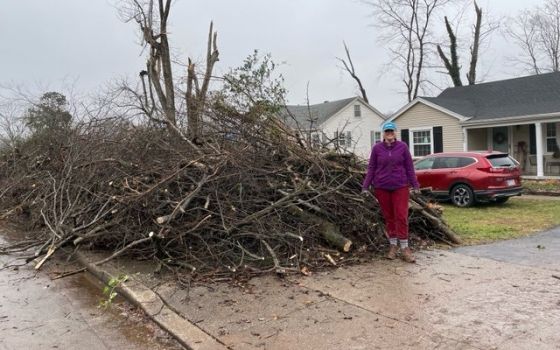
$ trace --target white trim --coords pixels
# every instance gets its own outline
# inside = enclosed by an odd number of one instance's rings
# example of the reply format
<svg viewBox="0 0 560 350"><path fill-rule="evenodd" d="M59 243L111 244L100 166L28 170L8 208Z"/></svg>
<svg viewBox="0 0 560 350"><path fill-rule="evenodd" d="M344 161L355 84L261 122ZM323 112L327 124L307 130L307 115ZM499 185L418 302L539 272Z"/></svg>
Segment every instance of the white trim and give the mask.
<svg viewBox="0 0 560 350"><path fill-rule="evenodd" d="M513 136L514 130L513 132L513 128L511 125L507 127L508 131L508 142L509 140L508 148L508 152L511 156L512 155L515 149L515 146L513 140Z"/></svg>
<svg viewBox="0 0 560 350"><path fill-rule="evenodd" d="M535 125L535 130L536 148L537 170L537 176L540 177L544 176L543 156L542 133L542 125L540 122L536 122Z"/></svg>
<svg viewBox="0 0 560 350"><path fill-rule="evenodd" d="M462 128L463 142L463 151L466 152L467 152L468 148L468 129L464 128Z"/></svg>
<svg viewBox="0 0 560 350"><path fill-rule="evenodd" d="M413 133L415 132L424 131L428 131L430 134L430 151L429 155L434 153L434 138L433 127L417 127L415 128L409 128L409 150L413 158L418 158L424 156L416 156L414 152L414 137ZM421 144L424 145L426 144Z"/></svg>
<svg viewBox="0 0 560 350"><path fill-rule="evenodd" d="M377 142L379 142L383 141L383 133L381 129L374 129L370 130L370 142L372 148ZM375 138L375 133L379 133L379 139L376 143Z"/></svg>
<svg viewBox="0 0 560 350"><path fill-rule="evenodd" d="M519 116L488 119L484 119L469 121L465 121L461 123L464 127L471 126L502 126L511 125L513 122L516 125L529 124L533 124L538 121L539 122L543 121L550 122L560 121L560 112L554 112L556 113L540 114ZM542 119L540 120L534 120L536 119Z"/></svg>
<svg viewBox="0 0 560 350"><path fill-rule="evenodd" d="M417 97L399 110L389 118L385 122L393 121L399 117L407 111L418 103L422 103L439 111L455 118L462 122L470 119L470 117L466 117L447 109L432 102L430 102L420 97Z"/></svg>

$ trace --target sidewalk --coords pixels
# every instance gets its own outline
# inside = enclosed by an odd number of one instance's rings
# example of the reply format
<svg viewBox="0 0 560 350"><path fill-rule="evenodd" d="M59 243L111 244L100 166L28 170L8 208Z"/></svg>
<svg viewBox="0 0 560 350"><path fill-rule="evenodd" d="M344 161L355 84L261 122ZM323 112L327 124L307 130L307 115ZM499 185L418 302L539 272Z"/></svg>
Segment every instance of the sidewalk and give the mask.
<svg viewBox="0 0 560 350"><path fill-rule="evenodd" d="M102 266L110 272L123 271L152 289L167 307L189 323L187 327L201 331L207 338L184 339L184 344L194 349L467 349L560 349L560 336L557 331L560 320L560 279L554 277L555 272L537 267L520 265L446 251L427 251L418 253L418 263L412 265L397 261L375 260L363 265L341 268L304 277L281 279L271 276L251 280L247 286L240 288L225 284L214 284L193 287L189 290L182 289L171 281L158 286L147 269L135 263L115 262Z"/></svg>

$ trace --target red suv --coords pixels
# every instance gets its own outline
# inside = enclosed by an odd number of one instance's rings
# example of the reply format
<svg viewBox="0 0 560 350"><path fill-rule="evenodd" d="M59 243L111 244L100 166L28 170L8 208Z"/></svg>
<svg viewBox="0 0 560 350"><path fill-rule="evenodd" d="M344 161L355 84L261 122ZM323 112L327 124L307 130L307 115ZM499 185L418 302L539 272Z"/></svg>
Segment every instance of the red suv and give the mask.
<svg viewBox="0 0 560 350"><path fill-rule="evenodd" d="M520 175L519 163L507 154L496 152L472 152L440 153L429 155L415 162L416 174L421 187L431 187L434 197L441 199L450 199L456 206L463 207L471 206L477 201L491 201L504 204L511 196L521 195L522 189Z"/></svg>

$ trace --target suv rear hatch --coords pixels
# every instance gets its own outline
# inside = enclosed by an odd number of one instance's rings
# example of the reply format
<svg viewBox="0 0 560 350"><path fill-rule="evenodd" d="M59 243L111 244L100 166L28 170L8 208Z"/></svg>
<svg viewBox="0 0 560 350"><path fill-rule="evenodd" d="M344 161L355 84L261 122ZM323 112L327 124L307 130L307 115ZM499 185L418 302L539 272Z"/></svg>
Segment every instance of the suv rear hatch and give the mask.
<svg viewBox="0 0 560 350"><path fill-rule="evenodd" d="M507 154L503 154L491 154L485 157L490 164L490 168L487 169L488 172L494 174L493 185L497 187L501 187L503 186L507 187L520 186L520 176L519 163L514 159Z"/></svg>
<svg viewBox="0 0 560 350"><path fill-rule="evenodd" d="M519 171L519 163L514 159L507 154L492 154L485 157L491 165L491 172L502 173L510 173Z"/></svg>

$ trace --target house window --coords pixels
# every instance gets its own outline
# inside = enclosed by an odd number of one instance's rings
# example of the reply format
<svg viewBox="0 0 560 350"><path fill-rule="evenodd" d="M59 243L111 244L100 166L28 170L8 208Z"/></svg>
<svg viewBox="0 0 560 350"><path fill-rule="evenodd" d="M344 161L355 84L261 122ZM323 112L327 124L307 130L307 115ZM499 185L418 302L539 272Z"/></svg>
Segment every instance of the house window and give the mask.
<svg viewBox="0 0 560 350"><path fill-rule="evenodd" d="M350 131L347 131L346 134L346 146L347 148L351 148L352 146L352 136Z"/></svg>
<svg viewBox="0 0 560 350"><path fill-rule="evenodd" d="M377 143L381 141L382 141L381 134L381 132L379 131L372 131L374 130L370 131L371 145L372 147Z"/></svg>
<svg viewBox="0 0 560 350"><path fill-rule="evenodd" d="M342 148L350 148L352 145L352 138L350 130L346 132L342 131L338 132L339 131L335 131L334 136L335 142L336 140L337 147Z"/></svg>
<svg viewBox="0 0 560 350"><path fill-rule="evenodd" d="M556 129L556 123L547 123L546 126L546 152L552 153L556 151L557 149L557 145L556 138L557 134Z"/></svg>
<svg viewBox="0 0 560 350"><path fill-rule="evenodd" d="M354 105L354 116L357 117L361 117L361 106L359 105Z"/></svg>
<svg viewBox="0 0 560 350"><path fill-rule="evenodd" d="M314 133L311 135L311 139L312 147L315 148L320 148L322 144L321 141L320 134L318 133Z"/></svg>
<svg viewBox="0 0 560 350"><path fill-rule="evenodd" d="M412 131L412 137L411 148L413 157L421 157L432 153L432 142L431 129L421 130Z"/></svg>

